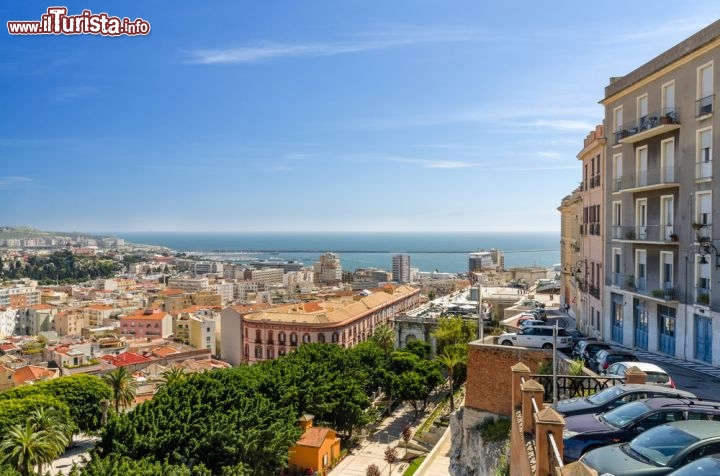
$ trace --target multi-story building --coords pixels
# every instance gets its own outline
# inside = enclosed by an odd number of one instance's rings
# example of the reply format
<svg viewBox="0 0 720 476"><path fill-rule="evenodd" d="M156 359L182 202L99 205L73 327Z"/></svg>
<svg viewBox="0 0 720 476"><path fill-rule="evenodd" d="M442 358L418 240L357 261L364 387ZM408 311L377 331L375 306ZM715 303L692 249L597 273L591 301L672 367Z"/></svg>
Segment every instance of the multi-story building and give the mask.
<svg viewBox="0 0 720 476"><path fill-rule="evenodd" d="M400 283L406 283L410 282L411 278L410 273L410 256L408 255L399 254L393 256L392 261L392 277L393 281Z"/></svg>
<svg viewBox="0 0 720 476"><path fill-rule="evenodd" d="M107 320L110 319L114 312L117 313L119 312L112 306L100 304L92 304L83 308L82 309L86 324L85 325L89 327L99 327L107 324Z"/></svg>
<svg viewBox="0 0 720 476"><path fill-rule="evenodd" d="M314 281L322 285L336 285L340 283L342 279L342 270L339 255L329 252L320 256L318 261L314 263L313 268L315 275Z"/></svg>
<svg viewBox="0 0 720 476"><path fill-rule="evenodd" d="M251 270L251 281L262 284L274 284L283 282L283 268L264 268L262 269Z"/></svg>
<svg viewBox="0 0 720 476"><path fill-rule="evenodd" d="M41 291L36 287L38 283L29 281L28 283L19 283L13 284L7 287L0 287L0 307L10 307L17 308L35 305L41 303Z"/></svg>
<svg viewBox="0 0 720 476"><path fill-rule="evenodd" d="M177 276L168 279L168 287L190 292L204 291L209 289L209 281L207 277L197 277Z"/></svg>
<svg viewBox="0 0 720 476"><path fill-rule="evenodd" d="M18 310L19 319L16 320L16 325L15 334L22 335L37 335L37 333L55 330L54 324L54 320L57 310L55 307L45 304L37 304L24 307Z"/></svg>
<svg viewBox="0 0 720 476"><path fill-rule="evenodd" d="M15 331L17 323L18 317L18 313L17 309L0 307L0 338L10 337Z"/></svg>
<svg viewBox="0 0 720 476"><path fill-rule="evenodd" d="M66 309L59 311L55 317L55 329L59 336L76 335L81 335L83 327L88 327L86 318L83 311L79 309Z"/></svg>
<svg viewBox="0 0 720 476"><path fill-rule="evenodd" d="M189 318L189 344L194 347L200 349L210 349L212 355L216 355L216 321L211 317L200 314L195 314Z"/></svg>
<svg viewBox="0 0 720 476"><path fill-rule="evenodd" d="M576 315L577 327L592 335L601 335L602 319L602 301L601 297L604 287L603 264L605 260L604 229L605 220L603 220L605 198L604 189L606 181L603 177L602 166L605 162L606 137L603 125L599 125L585 138L583 148L576 157L582 162L582 180L578 193L582 208L579 231L580 257L573 270L580 289L580 301Z"/></svg>
<svg viewBox="0 0 720 476"><path fill-rule="evenodd" d="M560 300L562 305L566 306L567 312L578 320L582 309L583 295L588 292L582 280L581 267L581 243L580 226L582 214L582 205L580 193L580 187L564 198L558 208L561 215L561 239L560 256L563 267L560 285Z"/></svg>
<svg viewBox="0 0 720 476"><path fill-rule="evenodd" d="M172 317L170 314L156 309L149 309L145 310L139 310L126 316L120 316L120 328L123 335L131 335L137 338L166 338L172 335L173 330Z"/></svg>
<svg viewBox="0 0 720 476"><path fill-rule="evenodd" d="M613 78L604 91L605 126L609 130L604 168L608 184L605 188L606 251L604 272L606 280L603 336L609 341L687 359L720 365L720 294L714 288L720 276L720 261L717 245L720 234L720 223L717 219L719 161L714 159L720 128L720 116L716 115L717 68L720 64L720 20L622 77Z"/></svg>
<svg viewBox="0 0 720 476"><path fill-rule="evenodd" d="M420 304L420 289L404 285L397 287L388 286L367 296L348 295L331 298L325 300L276 306L257 312L250 311L246 312L237 307L228 307L222 311L222 358L234 365L241 363L254 363L284 355L303 343L316 342L334 343L346 347L351 347L368 339L379 325L389 323L397 315Z"/></svg>

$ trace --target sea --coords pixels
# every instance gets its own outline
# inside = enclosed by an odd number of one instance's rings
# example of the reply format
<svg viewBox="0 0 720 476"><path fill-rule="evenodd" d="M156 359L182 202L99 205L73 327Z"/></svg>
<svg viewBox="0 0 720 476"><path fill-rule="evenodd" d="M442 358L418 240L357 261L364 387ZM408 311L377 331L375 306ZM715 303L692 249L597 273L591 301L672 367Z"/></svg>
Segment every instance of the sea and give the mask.
<svg viewBox="0 0 720 476"><path fill-rule="evenodd" d="M401 232L386 233L378 232L271 232L216 233L194 232L155 232L131 233L115 232L113 236L122 237L129 243L163 246L178 252L194 253L204 255L210 258L241 262L260 259L279 260L297 260L309 267L324 252L334 252L339 255L343 269L348 270L371 267L388 270L392 269L392 255L405 254L410 255L410 266L421 271L434 271L450 273L466 273L468 266L468 254L475 251L497 249L503 251L505 256L505 268L528 266L551 267L560 262L560 234L552 232Z"/></svg>

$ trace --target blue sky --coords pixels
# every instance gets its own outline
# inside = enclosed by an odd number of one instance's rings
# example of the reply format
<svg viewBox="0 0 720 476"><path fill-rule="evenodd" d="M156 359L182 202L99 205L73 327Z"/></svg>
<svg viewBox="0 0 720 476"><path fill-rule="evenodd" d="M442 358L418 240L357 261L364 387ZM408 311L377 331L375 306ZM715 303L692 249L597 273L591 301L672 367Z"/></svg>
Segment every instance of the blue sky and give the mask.
<svg viewBox="0 0 720 476"><path fill-rule="evenodd" d="M4 26L7 20L39 20L50 3L4 0L0 6L0 206L0 225L29 225L44 229L90 231L462 231L559 230L559 201L579 183L581 172L576 156L588 131L603 119L601 100L609 77L623 75L720 17L718 0L686 2L471 1L181 1L67 2L70 15L86 9L150 22L150 35L114 38L89 35L10 36Z"/></svg>

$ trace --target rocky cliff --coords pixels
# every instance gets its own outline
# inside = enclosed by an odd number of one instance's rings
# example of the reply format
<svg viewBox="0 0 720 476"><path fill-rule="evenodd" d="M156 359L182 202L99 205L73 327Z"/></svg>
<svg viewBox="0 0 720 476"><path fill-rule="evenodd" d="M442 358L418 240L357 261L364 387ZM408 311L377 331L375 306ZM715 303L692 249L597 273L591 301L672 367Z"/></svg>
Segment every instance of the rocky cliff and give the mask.
<svg viewBox="0 0 720 476"><path fill-rule="evenodd" d="M482 428L484 421L488 418L497 419L497 415L468 408L462 408L450 416L451 439L450 462L450 476L492 476L500 458L505 441L484 441Z"/></svg>

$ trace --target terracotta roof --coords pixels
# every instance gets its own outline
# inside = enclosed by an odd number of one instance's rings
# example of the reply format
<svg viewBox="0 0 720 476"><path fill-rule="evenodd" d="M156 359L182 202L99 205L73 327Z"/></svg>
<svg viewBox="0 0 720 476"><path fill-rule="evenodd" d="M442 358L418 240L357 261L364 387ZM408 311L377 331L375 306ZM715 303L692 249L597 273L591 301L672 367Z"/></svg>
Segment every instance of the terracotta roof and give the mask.
<svg viewBox="0 0 720 476"><path fill-rule="evenodd" d="M130 352L125 352L118 355L105 355L100 358L117 367L149 362L152 360L141 355Z"/></svg>
<svg viewBox="0 0 720 476"><path fill-rule="evenodd" d="M331 430L327 428L319 427L312 427L307 429L298 441L297 446L321 447L323 443L327 438L328 434Z"/></svg>
<svg viewBox="0 0 720 476"><path fill-rule="evenodd" d="M102 311L103 310L112 310L115 308L107 305L103 305L95 304L94 305L90 305L85 307L85 309Z"/></svg>
<svg viewBox="0 0 720 476"><path fill-rule="evenodd" d="M173 354L179 353L179 351L175 349L165 346L166 347L161 347L151 350L151 354L157 357L166 357Z"/></svg>
<svg viewBox="0 0 720 476"><path fill-rule="evenodd" d="M6 344L4 344L0 345L0 350L4 352L12 351L16 350L20 350L20 348L14 344L10 343Z"/></svg>
<svg viewBox="0 0 720 476"><path fill-rule="evenodd" d="M45 310L50 310L54 307L47 304L36 304L34 305L26 306L25 309Z"/></svg>
<svg viewBox="0 0 720 476"><path fill-rule="evenodd" d="M157 309L153 309L151 313L146 313L146 310L141 309L122 317L121 316L120 320L132 319L155 320L161 320L165 318L168 314L165 312Z"/></svg>
<svg viewBox="0 0 720 476"><path fill-rule="evenodd" d="M158 294L163 295L169 296L170 295L180 295L185 294L185 291L181 289L169 288L160 290Z"/></svg>
<svg viewBox="0 0 720 476"><path fill-rule="evenodd" d="M58 376L58 371L31 365L30 365L17 369L13 375L13 381L16 385L20 385L53 378Z"/></svg>

